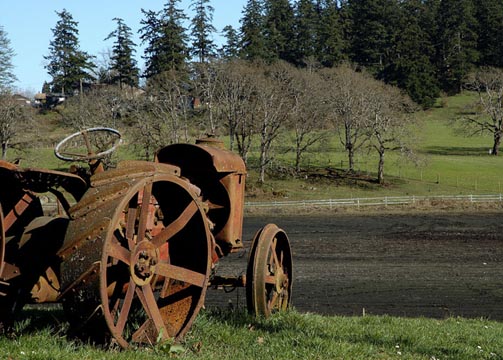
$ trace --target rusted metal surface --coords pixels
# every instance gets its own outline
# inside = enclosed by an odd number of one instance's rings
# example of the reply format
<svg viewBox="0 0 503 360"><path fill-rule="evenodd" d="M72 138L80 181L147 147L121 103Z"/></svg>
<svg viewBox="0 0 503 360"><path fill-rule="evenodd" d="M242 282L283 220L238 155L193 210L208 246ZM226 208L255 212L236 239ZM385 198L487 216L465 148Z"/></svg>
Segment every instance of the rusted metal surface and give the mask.
<svg viewBox="0 0 503 360"><path fill-rule="evenodd" d="M158 151L156 158L158 162L171 164L180 167L181 175L200 188L208 204L208 216L214 224L214 231L215 239L223 256L231 252L238 251L243 247L242 238L242 227L245 189L246 168L242 159L235 153L225 150L221 142L214 139L205 139L195 145L187 144L176 144L165 147Z"/></svg>
<svg viewBox="0 0 503 360"><path fill-rule="evenodd" d="M256 233L252 244L247 275L247 299L248 309L251 313L268 317L272 312L284 310L289 306L291 300L292 278L292 256L288 238L285 232L274 224L268 224Z"/></svg>
<svg viewBox="0 0 503 360"><path fill-rule="evenodd" d="M193 186L176 176L176 168L162 164L145 163L137 162L137 168L143 168L145 172L136 171L137 175L126 179L121 168L109 171L92 178L92 186L79 204L70 209L71 220L65 239L65 245L58 254L65 259L61 266L62 273L63 303L69 314L74 314L72 322L82 325L83 321L91 325L104 320L112 335L121 346L126 347L132 342L154 343L161 338L183 336L194 320L203 303L211 266L212 239L203 207ZM139 321L132 315L137 313L141 308ZM82 278L81 274L88 274L88 278ZM91 268L98 272L95 277ZM121 185L113 183L116 178Z"/></svg>

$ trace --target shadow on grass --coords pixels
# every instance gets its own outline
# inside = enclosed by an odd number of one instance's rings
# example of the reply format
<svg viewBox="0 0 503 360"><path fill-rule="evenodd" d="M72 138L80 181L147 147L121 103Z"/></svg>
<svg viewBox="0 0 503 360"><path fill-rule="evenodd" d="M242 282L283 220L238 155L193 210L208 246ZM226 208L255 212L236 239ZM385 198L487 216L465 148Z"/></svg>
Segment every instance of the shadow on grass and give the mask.
<svg viewBox="0 0 503 360"><path fill-rule="evenodd" d="M432 146L424 149L425 150L420 151L425 154L436 155L443 155L464 156L472 156L489 155L489 151L490 147L460 147L436 146Z"/></svg>

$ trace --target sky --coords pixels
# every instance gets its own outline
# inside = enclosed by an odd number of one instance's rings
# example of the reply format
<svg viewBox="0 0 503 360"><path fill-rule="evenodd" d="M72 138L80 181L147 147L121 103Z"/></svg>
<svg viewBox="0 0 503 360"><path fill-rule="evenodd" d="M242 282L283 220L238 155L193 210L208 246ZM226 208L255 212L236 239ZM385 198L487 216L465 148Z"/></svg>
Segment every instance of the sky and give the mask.
<svg viewBox="0 0 503 360"><path fill-rule="evenodd" d="M40 91L44 82L51 80L44 67L46 63L44 56L49 55L49 44L53 37L52 30L59 19L56 13L66 9L78 24L80 49L97 57L96 62L113 46L113 39L103 41L116 27L116 23L113 18L122 18L125 24L130 27L133 34L133 41L137 44L136 58L141 69L143 65L142 55L144 46L141 46L137 31L141 27L140 22L143 18L141 9L157 11L161 10L166 0L48 0L44 1L26 0L0 0L0 24L6 33L15 54L12 60L14 67L14 72L18 80L14 85L18 92L32 95ZM210 0L210 5L214 8L213 19L213 24L219 33L227 25L232 25L235 29L239 28L239 23L246 0ZM191 0L181 0L178 7L183 10L188 17L193 16L190 7ZM216 33L214 39L217 44L221 44L222 38Z"/></svg>

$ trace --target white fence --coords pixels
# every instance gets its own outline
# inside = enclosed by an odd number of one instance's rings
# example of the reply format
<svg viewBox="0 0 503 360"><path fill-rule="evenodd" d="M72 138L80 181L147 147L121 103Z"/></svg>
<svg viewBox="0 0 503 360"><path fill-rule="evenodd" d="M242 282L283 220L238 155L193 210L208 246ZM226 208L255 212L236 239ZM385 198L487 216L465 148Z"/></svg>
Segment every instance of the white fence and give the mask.
<svg viewBox="0 0 503 360"><path fill-rule="evenodd" d="M280 201L260 202L245 202L245 207L248 208L295 207L300 208L325 207L332 208L350 206L360 207L361 206L385 206L413 204L421 202L453 201L477 203L486 202L503 202L503 194L496 194L494 195L451 195L429 196L409 196L362 198L337 199L319 200Z"/></svg>

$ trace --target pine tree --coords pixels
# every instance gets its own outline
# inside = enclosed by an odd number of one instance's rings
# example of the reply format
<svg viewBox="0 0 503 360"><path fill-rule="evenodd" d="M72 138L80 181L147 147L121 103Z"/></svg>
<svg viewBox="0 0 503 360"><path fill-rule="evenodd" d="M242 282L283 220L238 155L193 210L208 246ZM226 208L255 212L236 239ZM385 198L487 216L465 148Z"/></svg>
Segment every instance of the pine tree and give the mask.
<svg viewBox="0 0 503 360"><path fill-rule="evenodd" d="M241 40L238 33L231 25L228 25L223 28L223 34L226 39L226 43L223 45L219 51L221 57L225 59L235 59L239 57L240 49L240 44Z"/></svg>
<svg viewBox="0 0 503 360"><path fill-rule="evenodd" d="M15 55L14 51L10 45L10 40L7 33L4 30L3 26L0 26L0 93L4 91L12 88L14 82L17 81L17 78L12 71L14 67L12 63L12 60Z"/></svg>
<svg viewBox="0 0 503 360"><path fill-rule="evenodd" d="M319 20L317 44L317 49L318 59L325 67L332 67L338 64L345 57L344 50L345 45L344 43L342 23L340 17L340 11L337 0L323 0L318 2L317 9Z"/></svg>
<svg viewBox="0 0 503 360"><path fill-rule="evenodd" d="M169 0L160 12L149 11L141 10L145 17L141 22L143 26L139 31L142 44L147 44L143 57L146 61L146 68L143 75L148 79L165 71L172 70L180 70L184 68L189 55L187 44L188 38L186 33L186 29L183 25L183 21L187 19L182 10L176 8L180 0Z"/></svg>
<svg viewBox="0 0 503 360"><path fill-rule="evenodd" d="M351 40L350 50L352 61L373 70L374 73L382 68L385 61L386 46L388 42L388 35L386 25L386 19L387 15L386 7L388 0L353 0L348 2L348 7L351 23Z"/></svg>
<svg viewBox="0 0 503 360"><path fill-rule="evenodd" d="M294 12L289 0L265 0L265 10L264 33L265 39L266 55L268 59L273 60L279 59L291 63L295 63Z"/></svg>
<svg viewBox="0 0 503 360"><path fill-rule="evenodd" d="M478 64L480 66L486 66L503 67L503 2L500 0L479 0L477 3L475 17L476 15L478 26L478 44L477 48L480 54L480 58Z"/></svg>
<svg viewBox="0 0 503 360"><path fill-rule="evenodd" d="M241 43L241 56L243 59L250 60L265 59L266 55L265 40L263 31L264 27L264 5L262 0L248 0L243 11L243 15L240 21L241 23L240 31Z"/></svg>
<svg viewBox="0 0 503 360"><path fill-rule="evenodd" d="M410 97L416 102L427 108L432 106L439 92L435 76L435 69L431 62L434 56L434 47L428 35L424 30L427 20L424 16L426 12L425 5L422 0L406 0L401 3L400 14L394 28L392 36L393 41L390 49L388 62L380 75L382 79L391 84L396 85L402 89L406 90Z"/></svg>
<svg viewBox="0 0 503 360"><path fill-rule="evenodd" d="M118 84L121 88L124 84L133 87L138 87L139 70L137 63L134 57L136 44L132 40L132 35L131 30L120 17L112 19L117 22L117 28L107 36L106 40L113 38L115 38L111 59L112 62L110 70L112 74L112 83Z"/></svg>
<svg viewBox="0 0 503 360"><path fill-rule="evenodd" d="M93 76L89 73L95 66L91 60L93 58L85 52L80 50L79 45L77 23L69 12L64 9L60 12L56 12L59 18L55 26L52 30L54 37L49 46L50 54L43 58L49 62L45 67L52 78L51 85L52 92L72 93L76 90L80 89L83 82L91 82L94 80Z"/></svg>
<svg viewBox="0 0 503 360"><path fill-rule="evenodd" d="M215 56L216 52L216 47L211 36L216 30L212 24L214 8L209 4L209 0L193 0L190 7L194 10L195 14L191 22L191 35L193 40L192 43L191 54L197 58L200 63L205 63L210 58Z"/></svg>
<svg viewBox="0 0 503 360"><path fill-rule="evenodd" d="M316 8L313 0L299 0L296 5L295 10L295 34L296 38L295 45L295 55L297 63L306 63L306 61L313 61L317 56L317 52L319 36L319 30L320 22L319 13L316 12Z"/></svg>
<svg viewBox="0 0 503 360"><path fill-rule="evenodd" d="M476 25L477 27L472 0L442 0L439 5L438 18L438 50L437 59L441 85L443 90L449 93L455 93L460 92L463 78L472 70L473 66L478 60Z"/></svg>

